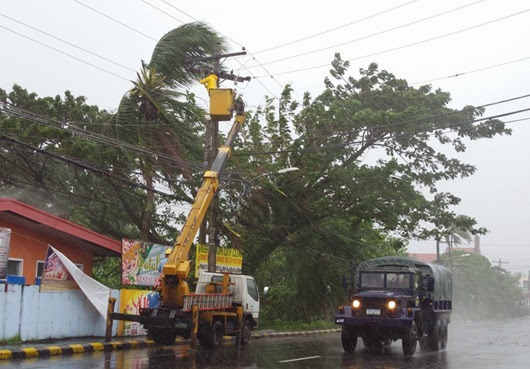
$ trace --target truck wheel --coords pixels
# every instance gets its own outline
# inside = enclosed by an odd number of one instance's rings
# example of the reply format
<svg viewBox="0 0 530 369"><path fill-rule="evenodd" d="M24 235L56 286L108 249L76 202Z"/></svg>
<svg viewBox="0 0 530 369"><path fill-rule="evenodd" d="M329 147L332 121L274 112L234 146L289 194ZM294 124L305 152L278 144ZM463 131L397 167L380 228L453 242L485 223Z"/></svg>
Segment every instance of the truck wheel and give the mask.
<svg viewBox="0 0 530 369"><path fill-rule="evenodd" d="M426 349L426 351L439 351L440 349L442 329L442 325L441 320L437 319L434 327L432 330L425 339L425 341L422 347L423 348L424 345Z"/></svg>
<svg viewBox="0 0 530 369"><path fill-rule="evenodd" d="M223 337L224 331L223 324L219 321L214 321L211 327L206 325L202 325L198 334L200 345L205 348L209 349L213 349L217 347L221 342Z"/></svg>
<svg viewBox="0 0 530 369"><path fill-rule="evenodd" d="M442 321L441 330L440 345L440 349L442 350L446 349L448 341L448 322L445 320Z"/></svg>
<svg viewBox="0 0 530 369"><path fill-rule="evenodd" d="M252 325L249 319L244 319L240 331L236 336L236 345L244 346L247 345L250 340L251 336L252 329Z"/></svg>
<svg viewBox="0 0 530 369"><path fill-rule="evenodd" d="M153 339L157 345L171 345L175 343L176 338L177 334L176 330L172 329L156 328L154 328L149 330L151 333Z"/></svg>
<svg viewBox="0 0 530 369"><path fill-rule="evenodd" d="M412 327L408 329L405 335L402 339L402 347L403 351L406 356L413 356L415 353L417 346L417 327L415 322L413 320L412 325Z"/></svg>
<svg viewBox="0 0 530 369"><path fill-rule="evenodd" d="M350 353L354 352L357 344L357 336L348 328L344 326L342 326L341 339L343 348L345 352Z"/></svg>

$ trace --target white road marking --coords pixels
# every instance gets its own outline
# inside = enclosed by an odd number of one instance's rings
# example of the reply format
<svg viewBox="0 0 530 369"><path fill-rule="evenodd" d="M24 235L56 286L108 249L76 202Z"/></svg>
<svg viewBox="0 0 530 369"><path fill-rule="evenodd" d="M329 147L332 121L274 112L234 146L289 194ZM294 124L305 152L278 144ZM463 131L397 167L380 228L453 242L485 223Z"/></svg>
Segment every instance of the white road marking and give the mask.
<svg viewBox="0 0 530 369"><path fill-rule="evenodd" d="M297 361L313 359L319 358L322 356L313 356L309 357L306 357L294 359L285 360L281 361L278 362L280 363L284 363Z"/></svg>

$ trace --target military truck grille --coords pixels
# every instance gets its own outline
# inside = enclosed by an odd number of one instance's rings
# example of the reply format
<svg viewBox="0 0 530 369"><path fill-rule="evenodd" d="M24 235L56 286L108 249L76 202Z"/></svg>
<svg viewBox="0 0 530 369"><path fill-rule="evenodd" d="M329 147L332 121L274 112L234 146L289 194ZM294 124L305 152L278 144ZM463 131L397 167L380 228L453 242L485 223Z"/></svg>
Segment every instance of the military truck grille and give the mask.
<svg viewBox="0 0 530 369"><path fill-rule="evenodd" d="M387 306L388 302L392 300L389 299L379 298L360 298L361 305L359 309L353 309L352 311L353 315L359 316L382 317L392 317L398 315L399 305L399 301L396 301L397 307L393 310L388 309ZM372 311L372 314L367 313L368 309ZM373 312L379 310L379 315Z"/></svg>

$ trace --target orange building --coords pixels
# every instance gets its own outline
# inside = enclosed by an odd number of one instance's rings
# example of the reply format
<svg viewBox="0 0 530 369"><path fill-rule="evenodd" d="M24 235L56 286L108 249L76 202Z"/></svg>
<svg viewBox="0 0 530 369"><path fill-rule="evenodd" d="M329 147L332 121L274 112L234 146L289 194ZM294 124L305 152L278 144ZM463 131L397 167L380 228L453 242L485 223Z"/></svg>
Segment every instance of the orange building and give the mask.
<svg viewBox="0 0 530 369"><path fill-rule="evenodd" d="M92 275L93 256L118 256L121 252L121 242L108 237L14 199L8 198L0 198L0 227L11 229L10 247L8 257L7 275L24 276L26 284L36 284L36 279L42 275L48 244L60 251L88 275Z"/></svg>

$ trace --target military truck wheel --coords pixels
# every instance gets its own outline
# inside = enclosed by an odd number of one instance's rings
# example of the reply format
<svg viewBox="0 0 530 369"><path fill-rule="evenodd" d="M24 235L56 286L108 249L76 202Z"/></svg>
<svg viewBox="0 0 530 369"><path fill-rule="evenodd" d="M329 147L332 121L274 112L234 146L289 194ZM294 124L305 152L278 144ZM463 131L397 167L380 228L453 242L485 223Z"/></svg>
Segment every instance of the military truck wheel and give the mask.
<svg viewBox="0 0 530 369"><path fill-rule="evenodd" d="M224 331L223 324L219 321L214 321L211 327L205 324L201 326L199 332L198 336L200 345L204 348L213 349L220 345L223 337Z"/></svg>
<svg viewBox="0 0 530 369"><path fill-rule="evenodd" d="M448 341L448 324L447 320L443 320L442 323L441 328L440 347L441 351L442 350L446 349Z"/></svg>
<svg viewBox="0 0 530 369"><path fill-rule="evenodd" d="M408 329L405 335L402 339L402 347L403 351L406 356L412 356L415 354L417 346L417 327L415 322L413 320L412 325L412 327Z"/></svg>
<svg viewBox="0 0 530 369"><path fill-rule="evenodd" d="M250 340L251 336L252 329L252 325L249 319L244 319L240 331L236 336L236 345L244 346L248 344Z"/></svg>
<svg viewBox="0 0 530 369"><path fill-rule="evenodd" d="M427 349L426 351L439 351L440 349L442 330L442 324L441 320L437 319L435 325L433 329L428 335L425 340L425 344Z"/></svg>
<svg viewBox="0 0 530 369"><path fill-rule="evenodd" d="M341 339L343 348L345 352L350 353L354 352L356 347L358 338L357 337L348 327L342 326Z"/></svg>
<svg viewBox="0 0 530 369"><path fill-rule="evenodd" d="M157 345L171 345L175 343L176 338L177 334L176 330L172 329L156 328L154 328L149 330L151 335L153 339Z"/></svg>

